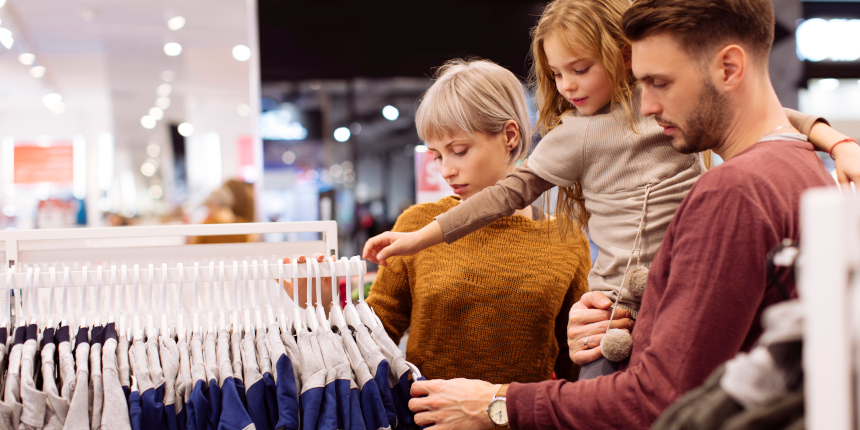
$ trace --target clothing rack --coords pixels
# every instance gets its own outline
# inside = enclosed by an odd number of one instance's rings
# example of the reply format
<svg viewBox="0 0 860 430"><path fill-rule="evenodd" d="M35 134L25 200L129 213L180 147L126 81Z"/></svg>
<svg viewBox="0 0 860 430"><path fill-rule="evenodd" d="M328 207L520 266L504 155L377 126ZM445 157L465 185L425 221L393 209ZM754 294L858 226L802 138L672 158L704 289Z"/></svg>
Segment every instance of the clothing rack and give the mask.
<svg viewBox="0 0 860 430"><path fill-rule="evenodd" d="M803 357L806 423L809 430L846 430L858 428L860 405L860 317L860 196L844 194L835 188L810 190L802 196L801 223L801 263L798 272L798 292L804 307L804 338Z"/></svg>

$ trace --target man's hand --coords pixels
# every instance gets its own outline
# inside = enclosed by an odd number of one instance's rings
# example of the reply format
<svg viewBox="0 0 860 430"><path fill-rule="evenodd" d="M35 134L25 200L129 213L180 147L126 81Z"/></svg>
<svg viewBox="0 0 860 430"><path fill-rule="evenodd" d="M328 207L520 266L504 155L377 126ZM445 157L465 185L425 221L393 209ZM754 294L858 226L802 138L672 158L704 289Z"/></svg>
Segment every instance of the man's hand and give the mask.
<svg viewBox="0 0 860 430"><path fill-rule="evenodd" d="M478 380L469 380L460 378L451 380L435 380L414 382L411 388L411 394L412 398L409 402L409 409L416 414L414 420L416 424L422 427L433 425L433 430L464 429L490 429L495 426L490 419L487 410L490 403L501 386Z"/></svg>
<svg viewBox="0 0 860 430"><path fill-rule="evenodd" d="M582 365L592 362L602 357L600 342L605 334L612 310L610 308L612 301L599 291L584 293L580 300L571 307L567 331L570 358L575 364ZM617 309L610 327L628 330L633 328L634 323L628 311L621 309ZM587 345L584 343L587 336Z"/></svg>
<svg viewBox="0 0 860 430"><path fill-rule="evenodd" d="M390 232L386 232L369 239L366 243L363 252L363 258L380 265L387 266L387 258L394 256L407 255L412 255L426 248L444 242L444 236L441 228L438 222L434 221L423 228L415 232L406 233Z"/></svg>

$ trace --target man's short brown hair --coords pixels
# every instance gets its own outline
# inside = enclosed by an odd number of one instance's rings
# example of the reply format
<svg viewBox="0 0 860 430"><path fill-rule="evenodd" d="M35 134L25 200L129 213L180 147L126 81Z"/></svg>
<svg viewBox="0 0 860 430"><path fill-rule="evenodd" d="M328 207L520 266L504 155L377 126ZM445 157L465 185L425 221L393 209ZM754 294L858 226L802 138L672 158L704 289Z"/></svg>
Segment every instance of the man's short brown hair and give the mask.
<svg viewBox="0 0 860 430"><path fill-rule="evenodd" d="M774 38L775 15L770 0L636 0L623 16L622 24L626 37L633 42L658 34L667 33L674 35L689 54L697 58L712 54L714 49L729 43L737 43L752 51L756 61L762 60L766 63Z"/></svg>

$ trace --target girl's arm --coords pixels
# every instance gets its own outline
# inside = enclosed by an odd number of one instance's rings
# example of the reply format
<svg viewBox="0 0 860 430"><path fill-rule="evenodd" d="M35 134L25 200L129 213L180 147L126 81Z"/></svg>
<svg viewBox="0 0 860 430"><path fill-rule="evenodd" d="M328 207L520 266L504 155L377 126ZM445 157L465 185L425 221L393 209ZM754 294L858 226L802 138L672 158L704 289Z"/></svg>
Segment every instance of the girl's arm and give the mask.
<svg viewBox="0 0 860 430"><path fill-rule="evenodd" d="M849 137L835 130L822 118L808 115L786 108L784 110L791 124L803 134L807 135L816 150L824 152L831 153L835 160L837 178L839 183L848 186L850 182L860 183L860 145L852 142L846 142L832 148L837 143Z"/></svg>
<svg viewBox="0 0 860 430"><path fill-rule="evenodd" d="M364 247L363 258L384 266L388 257L400 255L412 255L425 248L444 242L451 243L503 217L510 216L517 210L525 208L539 198L541 194L555 186L555 185L537 176L528 166L526 160L503 180L492 186L484 189L445 213L436 217L434 221L416 232L408 233L385 232L368 240Z"/></svg>

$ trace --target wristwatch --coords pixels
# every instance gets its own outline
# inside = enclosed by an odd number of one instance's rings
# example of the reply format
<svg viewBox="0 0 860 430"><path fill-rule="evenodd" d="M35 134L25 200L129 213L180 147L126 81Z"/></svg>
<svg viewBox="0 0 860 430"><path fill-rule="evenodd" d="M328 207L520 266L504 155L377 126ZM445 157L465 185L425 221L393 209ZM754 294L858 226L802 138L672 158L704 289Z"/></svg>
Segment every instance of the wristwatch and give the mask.
<svg viewBox="0 0 860 430"><path fill-rule="evenodd" d="M490 420L497 426L508 426L508 418L506 404L506 392L509 386L508 384L503 384L490 403L487 410Z"/></svg>

